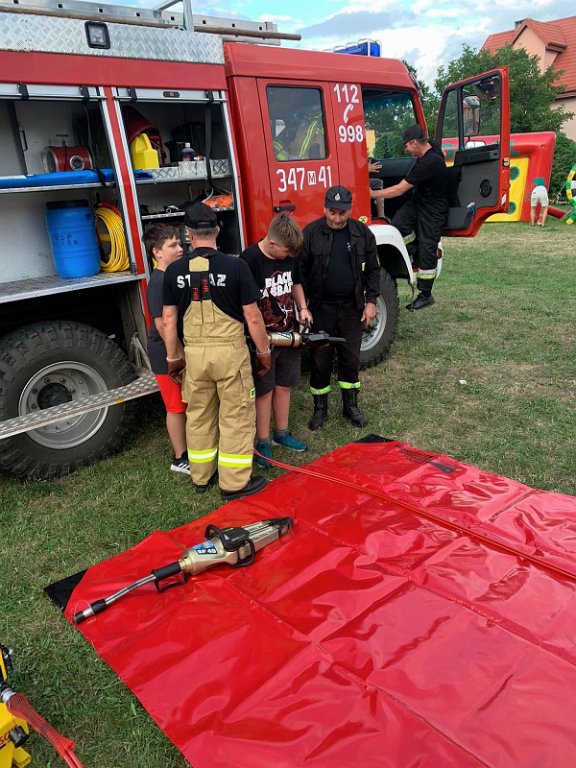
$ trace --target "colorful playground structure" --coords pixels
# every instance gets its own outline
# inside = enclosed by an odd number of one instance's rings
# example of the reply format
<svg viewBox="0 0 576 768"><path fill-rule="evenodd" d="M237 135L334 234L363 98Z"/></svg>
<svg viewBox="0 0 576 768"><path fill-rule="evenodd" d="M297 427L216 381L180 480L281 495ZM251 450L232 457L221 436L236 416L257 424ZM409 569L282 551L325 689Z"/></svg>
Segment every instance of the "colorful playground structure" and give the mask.
<svg viewBox="0 0 576 768"><path fill-rule="evenodd" d="M507 221L530 221L530 205L531 193L535 186L541 185L549 187L556 138L554 132L537 132L510 135L510 188L508 213L494 214L488 221L502 222ZM549 207L549 214L553 214Z"/></svg>
<svg viewBox="0 0 576 768"><path fill-rule="evenodd" d="M487 221L492 222L521 221L530 222L530 202L532 190L538 185L549 186L556 139L555 132L549 132L518 133L510 135L510 188L508 212L493 215ZM569 213L549 205L548 214L564 220L568 224L573 224L576 219L576 164L568 174L566 185L566 197L574 209ZM446 159L447 165L451 165L458 145L455 139L443 139L442 146ZM475 142L489 143L496 137L484 136L473 137Z"/></svg>
<svg viewBox="0 0 576 768"><path fill-rule="evenodd" d="M573 210L569 213L563 216L565 223L571 225L576 221L576 163L571 169L568 175L565 188L566 196L572 206ZM561 214L565 214L562 210Z"/></svg>

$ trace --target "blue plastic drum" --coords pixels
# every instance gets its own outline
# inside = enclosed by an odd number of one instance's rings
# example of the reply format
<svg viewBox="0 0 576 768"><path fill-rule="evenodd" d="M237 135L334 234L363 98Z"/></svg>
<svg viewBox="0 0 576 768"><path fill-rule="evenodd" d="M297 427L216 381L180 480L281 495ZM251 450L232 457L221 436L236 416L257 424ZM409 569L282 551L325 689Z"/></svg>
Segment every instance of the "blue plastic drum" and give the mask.
<svg viewBox="0 0 576 768"><path fill-rule="evenodd" d="M77 200L78 201L48 202L46 208L46 222L51 245L52 256L58 275L63 278L76 278L94 276L100 271L100 255L93 212L87 201Z"/></svg>

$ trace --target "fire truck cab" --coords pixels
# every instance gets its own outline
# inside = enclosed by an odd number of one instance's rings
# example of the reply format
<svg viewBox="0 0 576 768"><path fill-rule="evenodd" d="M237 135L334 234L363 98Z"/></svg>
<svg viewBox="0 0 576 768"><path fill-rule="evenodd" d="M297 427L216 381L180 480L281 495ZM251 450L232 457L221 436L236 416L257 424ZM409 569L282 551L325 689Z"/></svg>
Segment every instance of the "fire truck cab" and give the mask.
<svg viewBox="0 0 576 768"><path fill-rule="evenodd" d="M322 215L324 191L333 184L346 184L354 193L353 216L366 222L375 232L382 271L377 325L366 334L361 355L365 367L379 363L392 344L398 321L397 280L416 281L401 234L374 210L369 195L369 156L381 161L380 179L385 186L400 181L411 159L403 153L402 132L411 123L425 124L417 85L401 61L281 48L275 25L188 16L188 29L182 29L182 18L170 12L50 0L0 0L0 255L0 468L17 476L49 478L64 474L118 449L134 415L134 399L156 390L145 353L147 316L145 290L151 267L141 240L146 225L160 220L181 225L185 203L203 199L216 208L221 223L220 250L234 255L264 235L275 212L291 211L301 226ZM498 69L446 89L436 138L452 138L451 203L447 234L472 235L490 214L507 209L509 117L507 73ZM90 228L97 230L101 261L96 270L69 274L61 263L71 242L90 238ZM66 222L70 212L88 219L75 234ZM196 160L179 162L186 143L195 151ZM489 145L472 141L475 135L494 136ZM384 212L390 218L402 200L394 200Z"/></svg>

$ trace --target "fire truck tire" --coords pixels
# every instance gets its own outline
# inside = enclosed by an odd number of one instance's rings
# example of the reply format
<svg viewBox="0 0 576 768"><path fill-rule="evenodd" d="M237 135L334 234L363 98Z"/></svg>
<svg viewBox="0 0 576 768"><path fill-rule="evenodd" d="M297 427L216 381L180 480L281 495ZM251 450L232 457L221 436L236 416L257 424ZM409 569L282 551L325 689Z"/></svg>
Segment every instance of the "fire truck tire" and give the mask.
<svg viewBox="0 0 576 768"><path fill-rule="evenodd" d="M127 384L136 377L126 356L116 343L100 331L87 325L70 321L54 321L31 324L6 335L0 342L0 420L5 420ZM119 449L132 423L134 408L132 401L69 418L65 421L5 439L0 440L0 468L17 477L47 479L62 476L107 456Z"/></svg>
<svg viewBox="0 0 576 768"><path fill-rule="evenodd" d="M364 369L372 367L381 362L388 352L394 340L397 331L399 312L399 303L396 282L386 270L380 269L380 296L377 303L377 314L376 319L372 327L364 330L360 354L360 367Z"/></svg>

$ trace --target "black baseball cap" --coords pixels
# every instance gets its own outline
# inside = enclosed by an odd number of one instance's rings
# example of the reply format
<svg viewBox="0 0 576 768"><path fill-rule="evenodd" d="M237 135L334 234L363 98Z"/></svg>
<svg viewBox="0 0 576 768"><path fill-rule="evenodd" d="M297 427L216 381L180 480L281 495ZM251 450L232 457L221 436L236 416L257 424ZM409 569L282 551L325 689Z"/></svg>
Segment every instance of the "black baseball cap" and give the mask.
<svg viewBox="0 0 576 768"><path fill-rule="evenodd" d="M403 135L402 139L402 143L405 144L410 141L415 140L425 140L428 138L426 133L422 127L417 124L413 124L406 128Z"/></svg>
<svg viewBox="0 0 576 768"><path fill-rule="evenodd" d="M352 205L352 194L349 189L340 185L329 187L325 196L324 207L329 209L344 210L346 211L351 209Z"/></svg>
<svg viewBox="0 0 576 768"><path fill-rule="evenodd" d="M203 203L194 203L185 207L184 224L191 229L209 229L217 226L217 219L216 212L209 206Z"/></svg>

